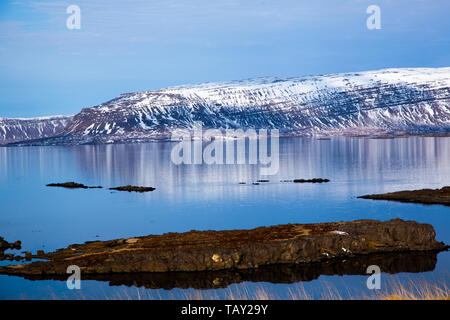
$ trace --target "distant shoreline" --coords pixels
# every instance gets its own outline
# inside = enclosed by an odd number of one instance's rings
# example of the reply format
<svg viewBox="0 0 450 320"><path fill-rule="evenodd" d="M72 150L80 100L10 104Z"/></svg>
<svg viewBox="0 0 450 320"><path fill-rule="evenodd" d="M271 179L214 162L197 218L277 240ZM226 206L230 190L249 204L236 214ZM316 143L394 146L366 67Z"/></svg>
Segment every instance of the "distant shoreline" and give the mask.
<svg viewBox="0 0 450 320"><path fill-rule="evenodd" d="M35 146L66 146L89 145L129 144L149 143L162 142L176 142L171 140L169 136L163 136L157 139L151 139L141 138L118 140L107 142L98 141L100 137L93 137L91 142L75 142L47 143L47 141L51 141L51 139L63 138L60 136L51 137L38 139L18 141L8 142L0 142L0 147L12 147ZM358 134L336 134L330 135L321 134L315 135L297 134L280 134L280 138L305 138L307 139L327 141L342 138L376 139L383 140L416 137L450 137L450 131L445 132L427 133L420 133L376 134L366 134L362 133Z"/></svg>

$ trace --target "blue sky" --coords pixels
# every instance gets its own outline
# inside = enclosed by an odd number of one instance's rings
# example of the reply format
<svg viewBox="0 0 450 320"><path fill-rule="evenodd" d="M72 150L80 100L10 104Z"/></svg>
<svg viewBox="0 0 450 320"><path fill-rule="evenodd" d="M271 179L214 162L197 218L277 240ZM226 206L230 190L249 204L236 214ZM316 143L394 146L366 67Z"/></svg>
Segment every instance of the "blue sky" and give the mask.
<svg viewBox="0 0 450 320"><path fill-rule="evenodd" d="M91 107L125 92L148 90L180 84L241 79L264 76L284 77L367 70L394 67L439 67L450 66L450 0L308 0L247 0L243 1L231 0L133 0L123 1L105 0L33 1L0 1L0 117L28 117L58 114L75 114L85 107ZM81 8L81 30L66 29L66 8L73 3ZM367 7L374 4L381 8L381 30L368 30L366 26Z"/></svg>

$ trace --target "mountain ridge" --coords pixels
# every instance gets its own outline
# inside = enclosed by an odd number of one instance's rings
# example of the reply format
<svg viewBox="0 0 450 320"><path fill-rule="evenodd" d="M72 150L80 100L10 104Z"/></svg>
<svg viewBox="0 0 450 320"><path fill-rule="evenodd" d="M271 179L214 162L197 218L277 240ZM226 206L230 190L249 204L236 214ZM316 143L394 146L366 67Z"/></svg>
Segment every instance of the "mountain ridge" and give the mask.
<svg viewBox="0 0 450 320"><path fill-rule="evenodd" d="M123 94L97 106L82 109L78 114L74 115L63 129L52 137L41 137L29 143L42 144L73 144L96 143L140 142L170 139L172 132L183 129L192 130L195 122L201 122L204 129L278 129L282 136L375 135L424 134L450 132L450 67L442 68L398 68L325 75L283 78L265 77L234 81L205 83L169 87L164 89Z"/></svg>
<svg viewBox="0 0 450 320"><path fill-rule="evenodd" d="M0 117L0 145L20 141L34 140L36 137L45 138L54 136L62 132L65 127L71 120L74 116L55 115L57 116L50 116L30 118L10 118Z"/></svg>

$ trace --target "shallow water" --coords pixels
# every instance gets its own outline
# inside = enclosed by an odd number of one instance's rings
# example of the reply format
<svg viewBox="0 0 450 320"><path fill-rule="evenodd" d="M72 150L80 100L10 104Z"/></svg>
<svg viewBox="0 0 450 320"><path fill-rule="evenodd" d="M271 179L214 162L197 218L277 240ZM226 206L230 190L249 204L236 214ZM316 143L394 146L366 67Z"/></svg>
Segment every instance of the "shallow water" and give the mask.
<svg viewBox="0 0 450 320"><path fill-rule="evenodd" d="M174 144L169 142L137 144L60 147L34 147L0 148L0 235L9 241L22 240L22 251L53 250L75 243L192 230L251 228L265 225L372 219L388 220L395 217L429 223L434 226L439 241L450 243L450 208L438 205L427 206L414 204L356 199L358 195L422 188L438 188L450 184L450 137L411 137L394 139L337 138L330 140L319 140L307 138L280 138L280 169L277 175L267 177L271 182L255 185L250 183L262 178L258 165L174 165L170 160L170 153ZM276 297L286 298L292 290L304 289L313 298L319 297L324 288L334 287L342 297L369 295L373 293L365 285L367 276L346 274L342 276L322 274L312 279L295 279L287 283L269 283L281 281L270 277L246 278L241 282L230 283L227 288L202 290L167 287L163 289L136 288L131 282L117 281L111 287L107 281L84 280L81 290L68 291L65 281L51 280L32 281L17 277L0 276L0 299L23 298L181 298L203 296L219 298L246 292L250 295L256 292L269 291ZM383 274L384 284L394 281L423 281L450 284L449 270L450 262L449 252L442 252L437 257L437 262L421 271L405 269L393 275ZM45 187L49 182L75 181L86 185L112 187L129 184L156 187L156 191L147 193L112 192L106 189L71 190ZM287 179L326 177L332 182L319 184L296 184L279 181ZM241 180L248 184L240 185Z"/></svg>

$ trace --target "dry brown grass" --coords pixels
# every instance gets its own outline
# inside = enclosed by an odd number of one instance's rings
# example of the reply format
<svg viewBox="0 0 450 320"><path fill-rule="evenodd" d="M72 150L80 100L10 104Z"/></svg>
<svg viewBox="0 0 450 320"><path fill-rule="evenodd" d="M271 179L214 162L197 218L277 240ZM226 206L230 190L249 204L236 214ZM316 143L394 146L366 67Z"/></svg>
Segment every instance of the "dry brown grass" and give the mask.
<svg viewBox="0 0 450 320"><path fill-rule="evenodd" d="M430 283L424 280L394 280L390 279L383 283L381 290L368 291L367 289L361 290L361 293L352 293L350 288L341 287L336 287L325 282L321 283L321 289L313 294L306 289L301 282L287 288L283 295L267 286L254 284L250 286L246 285L233 286L223 290L182 290L172 291L162 296L158 290L149 290L142 287L117 288L117 290L98 292L95 297L86 296L81 291L79 297L65 297L71 299L94 299L117 300L162 300L166 299L175 300L277 300L281 299L294 300L343 300L347 299L354 300L450 300L450 291L447 284L447 278L439 282ZM64 299L64 297L52 297L56 299Z"/></svg>
<svg viewBox="0 0 450 320"><path fill-rule="evenodd" d="M380 299L387 300L450 300L450 294L449 290L446 285L440 285L427 283L423 283L418 286L413 283L409 283L407 286L401 285L394 286L391 291L380 295Z"/></svg>

